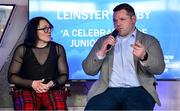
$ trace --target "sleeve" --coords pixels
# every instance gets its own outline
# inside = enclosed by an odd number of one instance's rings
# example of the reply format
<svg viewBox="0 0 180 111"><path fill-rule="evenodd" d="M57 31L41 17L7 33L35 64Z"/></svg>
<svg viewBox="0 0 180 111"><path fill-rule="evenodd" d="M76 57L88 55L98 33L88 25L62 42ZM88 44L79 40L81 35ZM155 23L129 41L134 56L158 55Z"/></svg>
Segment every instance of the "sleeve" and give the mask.
<svg viewBox="0 0 180 111"><path fill-rule="evenodd" d="M97 52L100 48L102 44L104 39L105 39L105 36L101 38L97 40L97 41L94 45L87 57L83 60L82 64L83 70L84 70L86 74L93 76L97 74L98 74L99 71L102 65L104 60L106 57L99 58L97 55Z"/></svg>
<svg viewBox="0 0 180 111"><path fill-rule="evenodd" d="M163 57L163 52L162 50L159 42L156 38L152 37L151 38L149 37L150 38L146 40L146 47L147 59L145 61L141 61L141 63L143 67L143 69L151 73L152 74L160 74L164 71L165 67L164 56Z"/></svg>
<svg viewBox="0 0 180 111"><path fill-rule="evenodd" d="M57 62L58 66L59 77L55 80L53 81L56 87L58 85L59 86L60 85L61 86L65 84L67 82L69 73L69 69L67 60L66 55L66 53L64 47L62 45L58 45L58 49L57 54L58 54L58 58Z"/></svg>
<svg viewBox="0 0 180 111"><path fill-rule="evenodd" d="M14 52L9 68L8 73L8 79L9 83L17 85L23 87L31 87L32 81L33 80L27 80L20 77L20 71L22 66L24 53L25 53L25 47L22 45L21 45L17 47Z"/></svg>

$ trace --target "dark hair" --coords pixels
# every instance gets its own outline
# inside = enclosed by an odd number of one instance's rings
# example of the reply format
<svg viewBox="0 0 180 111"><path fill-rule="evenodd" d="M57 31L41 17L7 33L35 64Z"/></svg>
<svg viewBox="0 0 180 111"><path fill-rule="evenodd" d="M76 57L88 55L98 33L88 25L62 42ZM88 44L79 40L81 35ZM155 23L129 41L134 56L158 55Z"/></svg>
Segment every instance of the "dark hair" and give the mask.
<svg viewBox="0 0 180 111"><path fill-rule="evenodd" d="M35 17L31 19L28 23L26 27L27 28L26 31L24 43L24 45L29 46L35 46L36 45L37 37L38 39L37 33L37 29L39 25L39 21L41 20L45 20L46 21L51 25L49 26L53 28L53 25L47 20L49 19L47 19L44 17Z"/></svg>
<svg viewBox="0 0 180 111"><path fill-rule="evenodd" d="M125 10L126 10L129 16L134 16L135 14L134 8L130 5L126 3L122 3L124 4L120 4L116 6L113 10L113 12L119 11L124 9Z"/></svg>

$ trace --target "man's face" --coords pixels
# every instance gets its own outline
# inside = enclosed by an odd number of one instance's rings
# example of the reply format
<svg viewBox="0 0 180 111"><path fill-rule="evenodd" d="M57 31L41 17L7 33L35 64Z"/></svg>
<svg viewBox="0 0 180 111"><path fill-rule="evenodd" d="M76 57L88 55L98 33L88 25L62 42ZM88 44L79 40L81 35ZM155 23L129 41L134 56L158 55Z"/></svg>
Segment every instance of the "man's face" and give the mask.
<svg viewBox="0 0 180 111"><path fill-rule="evenodd" d="M135 27L136 20L136 16L132 16L128 15L126 10L122 9L124 10L122 10L115 12L114 12L113 16L114 28L118 30L119 31L119 35L123 37L124 37L130 34L134 31Z"/></svg>

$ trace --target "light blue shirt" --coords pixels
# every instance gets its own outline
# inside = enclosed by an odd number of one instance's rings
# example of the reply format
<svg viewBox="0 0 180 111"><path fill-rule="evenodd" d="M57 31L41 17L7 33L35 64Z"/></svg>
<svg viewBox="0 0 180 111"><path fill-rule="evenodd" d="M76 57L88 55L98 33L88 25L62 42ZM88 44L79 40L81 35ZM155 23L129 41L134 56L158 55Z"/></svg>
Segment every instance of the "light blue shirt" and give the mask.
<svg viewBox="0 0 180 111"><path fill-rule="evenodd" d="M140 86L140 85L136 71L134 63L133 52L133 48L130 46L135 43L136 35L136 29L133 33L126 37L117 36L117 41L115 45L114 52L114 57L112 70L112 74L110 74L109 88L110 87L135 87Z"/></svg>

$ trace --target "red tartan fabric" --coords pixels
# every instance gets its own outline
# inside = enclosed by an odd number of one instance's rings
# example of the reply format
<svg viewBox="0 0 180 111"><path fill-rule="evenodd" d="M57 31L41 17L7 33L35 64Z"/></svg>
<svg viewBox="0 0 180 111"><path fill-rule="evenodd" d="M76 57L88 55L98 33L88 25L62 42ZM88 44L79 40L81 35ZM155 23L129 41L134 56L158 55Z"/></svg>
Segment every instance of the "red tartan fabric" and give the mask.
<svg viewBox="0 0 180 111"><path fill-rule="evenodd" d="M66 110L66 95L64 91L60 90L51 90L45 93L35 93L37 92L30 90L26 90L27 89L23 90L16 90L13 95L14 106L15 110L40 110L41 108L49 110Z"/></svg>

